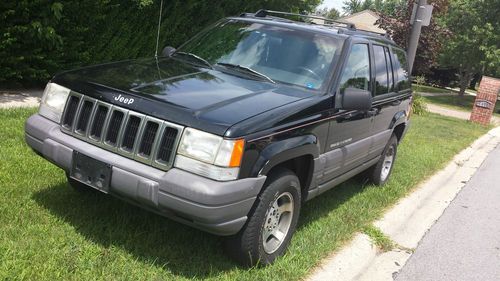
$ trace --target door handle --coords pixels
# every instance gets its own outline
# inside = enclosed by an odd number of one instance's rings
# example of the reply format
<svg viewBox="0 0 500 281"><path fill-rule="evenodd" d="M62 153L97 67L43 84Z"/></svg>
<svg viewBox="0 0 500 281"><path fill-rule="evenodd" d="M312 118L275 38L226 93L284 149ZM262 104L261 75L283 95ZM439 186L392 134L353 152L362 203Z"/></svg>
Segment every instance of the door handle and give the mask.
<svg viewBox="0 0 500 281"><path fill-rule="evenodd" d="M372 109L371 109L367 111L367 115L370 117L376 116L379 112L380 110L378 108L374 108Z"/></svg>

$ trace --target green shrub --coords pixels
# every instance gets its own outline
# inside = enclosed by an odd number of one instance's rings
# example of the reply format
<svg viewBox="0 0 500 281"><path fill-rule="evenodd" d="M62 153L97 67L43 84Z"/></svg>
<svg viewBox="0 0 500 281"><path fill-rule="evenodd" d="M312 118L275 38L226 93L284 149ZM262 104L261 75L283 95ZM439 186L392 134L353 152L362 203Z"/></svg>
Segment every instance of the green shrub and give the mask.
<svg viewBox="0 0 500 281"><path fill-rule="evenodd" d="M427 111L426 107L426 103L423 97L417 93L414 93L413 98L412 109L411 109L413 114L418 115L425 115Z"/></svg>
<svg viewBox="0 0 500 281"><path fill-rule="evenodd" d="M416 85L416 92L422 92L422 86L424 85L426 81L425 76L419 75L421 76L418 76L414 77L414 81Z"/></svg>
<svg viewBox="0 0 500 281"><path fill-rule="evenodd" d="M0 83L4 86L8 84L23 84L44 83L57 72L81 66L103 62L133 58L145 57L154 55L160 0L87 0L83 1L65 0L1 0L0 6ZM226 16L236 15L246 11L255 11L262 8L296 12L313 10L320 0L257 0L251 1L241 0L202 1L198 0L164 0L160 42L161 47L168 45L177 47L203 28Z"/></svg>

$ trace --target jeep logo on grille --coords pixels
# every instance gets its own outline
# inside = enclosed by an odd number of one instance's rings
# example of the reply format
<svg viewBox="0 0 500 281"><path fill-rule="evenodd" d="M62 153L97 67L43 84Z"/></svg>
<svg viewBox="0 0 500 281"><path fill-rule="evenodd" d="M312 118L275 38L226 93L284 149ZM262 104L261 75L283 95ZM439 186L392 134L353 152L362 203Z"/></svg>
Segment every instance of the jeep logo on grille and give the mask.
<svg viewBox="0 0 500 281"><path fill-rule="evenodd" d="M120 94L119 96L115 96L114 99L115 101L126 104L130 105L131 104L135 101L134 100L133 98L127 98L123 96Z"/></svg>

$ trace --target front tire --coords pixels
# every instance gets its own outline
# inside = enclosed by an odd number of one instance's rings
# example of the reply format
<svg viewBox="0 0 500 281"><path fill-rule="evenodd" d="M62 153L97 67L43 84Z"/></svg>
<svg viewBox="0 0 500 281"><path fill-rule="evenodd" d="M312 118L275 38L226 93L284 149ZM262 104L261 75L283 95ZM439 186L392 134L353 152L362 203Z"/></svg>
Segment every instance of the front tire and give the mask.
<svg viewBox="0 0 500 281"><path fill-rule="evenodd" d="M279 169L272 173L268 178L262 192L258 197L246 223L242 230L237 234L231 237L226 238L225 245L225 249L228 255L244 266L267 265L272 263L280 256L284 254L289 244L297 225L301 204L301 192L299 179L294 173L286 169Z"/></svg>
<svg viewBox="0 0 500 281"><path fill-rule="evenodd" d="M397 137L393 134L389 140L379 160L375 166L369 171L370 179L374 184L381 186L387 183L391 174L396 158L397 151L398 141Z"/></svg>

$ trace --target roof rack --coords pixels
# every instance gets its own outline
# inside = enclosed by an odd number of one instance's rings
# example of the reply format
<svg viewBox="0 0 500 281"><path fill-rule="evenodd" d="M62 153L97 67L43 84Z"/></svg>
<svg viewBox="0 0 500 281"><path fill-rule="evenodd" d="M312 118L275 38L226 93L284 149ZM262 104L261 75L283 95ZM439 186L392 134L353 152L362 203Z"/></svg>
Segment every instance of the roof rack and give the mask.
<svg viewBox="0 0 500 281"><path fill-rule="evenodd" d="M342 27L346 29L339 29L337 32L347 34L352 34L355 32L359 34L370 35L376 35L385 37L386 39L390 39L387 33L385 34L372 31L364 30L356 28L355 24L347 22L329 19L321 16L301 14L285 12L269 10L262 9L254 13L245 13L241 14L242 17L253 16L253 17L266 18L286 21L291 22L294 21L280 17L270 15L278 15L297 16L302 18L317 19L323 20L326 23L322 24L315 23L313 24L329 27Z"/></svg>
<svg viewBox="0 0 500 281"><path fill-rule="evenodd" d="M356 30L339 30L339 35L340 33L347 34L354 34L354 31L356 34L365 35L375 35L382 36L388 39L390 39L388 33L383 33L372 31L362 29L358 29Z"/></svg>
<svg viewBox="0 0 500 281"><path fill-rule="evenodd" d="M328 22L328 24L324 24L322 25L329 26L341 26L352 30L356 30L356 26L355 25L351 23L345 22L329 19L325 17L314 15L310 15L294 13L285 12L269 10L262 9L255 12L257 13L251 14L255 17L259 17L264 18L268 16L269 15L276 15L297 16L302 18L317 19L323 20L326 22L324 23ZM242 16L245 16L250 14L242 14Z"/></svg>

